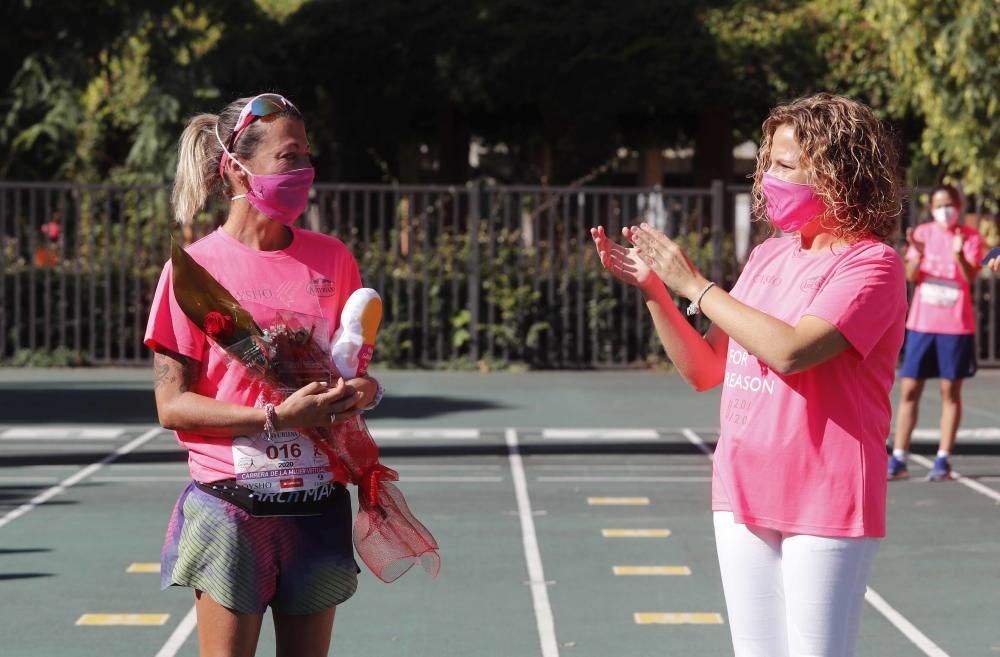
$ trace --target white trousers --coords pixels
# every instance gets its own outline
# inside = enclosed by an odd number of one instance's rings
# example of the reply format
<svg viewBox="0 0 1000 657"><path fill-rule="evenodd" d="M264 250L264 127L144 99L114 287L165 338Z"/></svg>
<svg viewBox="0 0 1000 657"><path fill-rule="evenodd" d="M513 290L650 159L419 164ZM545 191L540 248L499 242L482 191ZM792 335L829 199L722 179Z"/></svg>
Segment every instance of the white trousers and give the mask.
<svg viewBox="0 0 1000 657"><path fill-rule="evenodd" d="M793 534L736 523L731 512L714 512L716 541L729 620L736 657L854 657L867 580L881 540L868 538L833 538Z"/></svg>

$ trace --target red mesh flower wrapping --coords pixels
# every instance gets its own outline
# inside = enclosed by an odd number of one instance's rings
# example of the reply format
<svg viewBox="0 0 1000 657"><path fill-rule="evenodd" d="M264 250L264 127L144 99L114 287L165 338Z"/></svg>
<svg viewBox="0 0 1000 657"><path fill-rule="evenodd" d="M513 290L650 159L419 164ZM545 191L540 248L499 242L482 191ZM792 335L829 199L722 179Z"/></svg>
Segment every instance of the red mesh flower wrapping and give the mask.
<svg viewBox="0 0 1000 657"><path fill-rule="evenodd" d="M392 582L407 572L413 565L420 563L432 578L436 578L441 568L437 542L429 531L411 512L400 489L392 482L398 480L398 473L380 463L378 447L372 438L363 418L359 417L335 428L333 443L322 443L347 470L350 481L358 486L359 511L354 524L354 543L358 554L370 570L383 581Z"/></svg>

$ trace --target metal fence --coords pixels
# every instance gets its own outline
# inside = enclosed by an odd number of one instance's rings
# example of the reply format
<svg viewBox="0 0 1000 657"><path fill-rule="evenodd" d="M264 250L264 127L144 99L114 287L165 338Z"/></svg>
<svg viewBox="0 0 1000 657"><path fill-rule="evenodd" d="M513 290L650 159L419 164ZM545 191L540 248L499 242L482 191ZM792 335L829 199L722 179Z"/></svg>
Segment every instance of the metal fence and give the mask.
<svg viewBox="0 0 1000 657"><path fill-rule="evenodd" d="M614 235L622 226L645 221L660 227L683 245L696 264L714 280L730 287L738 274L747 250L757 236L747 229L749 187L715 184L702 189L574 188L469 185L464 187L319 184L301 224L340 237L356 256L366 284L381 291L386 311L375 360L394 367L494 367L517 363L539 368L632 367L657 363L664 358L639 293L602 273L587 228L603 224ZM0 360L26 363L39 354L60 354L63 361L96 364L139 364L151 358L142 341L152 295L172 238L185 239L171 223L167 187L0 182ZM975 283L980 359L985 364L997 364L996 278L986 275ZM212 207L197 219L193 236L205 234L225 219L224 207ZM915 224L920 215L915 202L906 213L906 223Z"/></svg>

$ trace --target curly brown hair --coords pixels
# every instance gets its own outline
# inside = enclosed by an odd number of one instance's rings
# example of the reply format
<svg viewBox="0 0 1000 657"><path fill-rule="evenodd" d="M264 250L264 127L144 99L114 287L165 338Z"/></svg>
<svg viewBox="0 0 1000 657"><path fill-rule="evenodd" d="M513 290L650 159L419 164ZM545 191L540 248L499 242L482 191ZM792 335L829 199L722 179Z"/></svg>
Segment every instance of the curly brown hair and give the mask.
<svg viewBox="0 0 1000 657"><path fill-rule="evenodd" d="M752 204L755 217L766 217L766 201L761 189L761 178L770 166L771 141L776 129L783 124L791 125L801 149L801 163L808 169L808 179L828 208L821 221L838 238L852 243L869 236L887 242L897 231L902 208L902 187L899 156L895 140L868 106L849 98L825 92L774 107L763 124L763 138L753 176Z"/></svg>

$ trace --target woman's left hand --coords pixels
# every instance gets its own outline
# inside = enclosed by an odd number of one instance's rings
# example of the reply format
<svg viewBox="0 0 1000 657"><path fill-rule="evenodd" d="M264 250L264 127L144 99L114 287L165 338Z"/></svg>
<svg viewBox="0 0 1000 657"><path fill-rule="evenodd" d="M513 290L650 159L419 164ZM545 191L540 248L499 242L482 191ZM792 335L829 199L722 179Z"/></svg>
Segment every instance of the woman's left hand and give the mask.
<svg viewBox="0 0 1000 657"><path fill-rule="evenodd" d="M353 390L351 399L341 398L339 406L334 416L333 425L341 425L358 416L368 407L374 398L376 386L375 382L367 377L359 377L347 380L345 384Z"/></svg>
<svg viewBox="0 0 1000 657"><path fill-rule="evenodd" d="M660 231L643 222L639 227L630 227L629 232L629 239L636 247L639 256L664 283L672 291L690 300L697 295L707 282L680 247Z"/></svg>

